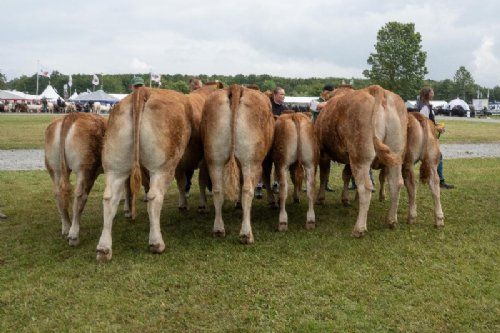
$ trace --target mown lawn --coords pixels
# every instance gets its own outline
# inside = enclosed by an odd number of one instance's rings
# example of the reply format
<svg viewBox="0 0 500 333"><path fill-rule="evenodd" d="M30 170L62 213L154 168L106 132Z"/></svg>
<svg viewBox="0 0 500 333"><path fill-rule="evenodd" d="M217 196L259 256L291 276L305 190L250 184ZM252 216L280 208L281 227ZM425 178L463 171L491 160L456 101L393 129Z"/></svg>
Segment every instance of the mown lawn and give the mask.
<svg viewBox="0 0 500 333"><path fill-rule="evenodd" d="M420 186L418 197L418 224L410 226L404 223L407 210L406 192L402 196L398 227L391 231L382 222L388 204L373 199L368 222L369 232L363 239L355 239L350 236L357 212L356 206L342 208L339 197L340 173L336 165L331 180L336 192L327 194L326 204L316 208L317 228L312 231L304 230L306 203L289 204L290 231L282 233L275 232L279 213L268 209L264 200L256 200L253 210L253 227L256 243L250 246L240 245L238 239L241 213L226 203L224 211L227 235L225 239L214 239L211 234L214 213L200 215L193 209L183 214L176 210L177 195L172 185L166 197L162 218L162 229L167 248L165 253L156 256L148 252L148 223L145 203L139 201L139 215L135 224L125 219L122 212L117 213L113 231L113 260L106 264L97 264L94 252L101 232L103 177L99 177L83 216L80 246L72 248L59 236L60 225L48 175L44 172L0 172L0 202L9 218L0 222L0 332L39 331L219 332L224 331L253 332L382 332L391 331L414 332L497 332L500 325L499 243L500 219L500 159L445 160L447 180L457 185L457 189L442 192L442 200L447 226L440 231L433 227L431 194L426 187ZM198 196L195 191L189 200L195 208Z"/></svg>
<svg viewBox="0 0 500 333"><path fill-rule="evenodd" d="M45 129L55 117L59 117L59 115L6 115L0 117L0 149L43 149L44 145L44 133ZM500 123L471 122L454 120L447 118L437 120L440 122L444 122L446 127L446 133L440 137L442 143L487 143L500 142Z"/></svg>

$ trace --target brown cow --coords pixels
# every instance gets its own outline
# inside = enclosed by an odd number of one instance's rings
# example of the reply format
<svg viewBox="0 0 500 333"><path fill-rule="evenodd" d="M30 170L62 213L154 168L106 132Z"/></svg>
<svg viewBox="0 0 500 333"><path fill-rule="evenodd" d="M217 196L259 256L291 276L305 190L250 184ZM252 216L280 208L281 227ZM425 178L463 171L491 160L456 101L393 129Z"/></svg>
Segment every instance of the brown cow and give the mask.
<svg viewBox="0 0 500 333"><path fill-rule="evenodd" d="M66 116L55 119L47 128L45 132L45 164L53 182L58 209L62 223L62 235L67 237L69 244L75 247L79 242L79 224L82 212L86 203L88 195L98 175L102 172L101 161L101 153L106 127L106 119L98 115L79 113L73 113ZM71 192L71 186L69 178L72 171L76 172L76 186L74 191L73 214L70 224L68 208Z"/></svg>
<svg viewBox="0 0 500 333"><path fill-rule="evenodd" d="M268 97L260 92L237 85L233 85L229 88L212 93L206 100L201 123L201 133L205 157L213 187L213 198L215 210L215 218L213 231L216 236L225 236L224 224L221 213L224 196L223 189L230 200L237 200L240 193L240 175L243 181L241 192L243 215L242 225L239 236L242 243L249 244L254 242L250 219L252 201L255 187L262 173L262 164L272 145L274 129L274 120L271 110L271 104Z"/></svg>
<svg viewBox="0 0 500 333"><path fill-rule="evenodd" d="M411 224L415 222L417 217L416 198L416 185L413 168L414 164L421 161L420 172L420 181L428 183L431 190L434 202L435 218L435 227L444 227L444 216L441 205L440 196L440 186L439 177L437 173L437 168L441 154L434 124L426 117L419 113L412 112L408 118L408 133L406 151L402 169L404 182L408 192L409 202L408 223ZM379 176L380 184L379 198L382 202L385 198L384 188L385 174L384 168L382 168Z"/></svg>
<svg viewBox="0 0 500 333"><path fill-rule="evenodd" d="M150 188L147 194L150 225L149 241L150 251L157 253L163 252L165 247L160 228L160 217L165 191L173 180L176 168L183 155L190 138L193 118L187 96L176 91L155 89L140 87L115 106L109 118L107 131L103 150L102 159L106 180L106 185L103 198L103 210L104 220L102 233L97 248L97 260L105 261L112 259L112 238L111 234L112 224L120 198L121 190L128 177L131 176L132 202L132 218L136 216L135 201L141 182L141 166L148 171Z"/></svg>
<svg viewBox="0 0 500 333"><path fill-rule="evenodd" d="M288 183L286 177L286 172L290 168L291 175L295 186L294 196L294 200L298 202L298 194L301 187L301 183L297 178L297 173L301 173L303 167L305 171L307 186L307 194L309 201L309 207L306 220L306 228L311 229L315 228L314 194L316 166L318 165L319 155L319 149L314 131L313 123L307 116L301 113L294 113L290 114L283 114L277 118L275 128L273 144L271 154L280 186L279 193L279 201L280 209L278 231L288 230L288 217L285 209L285 205L288 192ZM264 177L266 184L266 188L270 188L269 176ZM268 194L272 195L272 191L267 190Z"/></svg>
<svg viewBox="0 0 500 333"><path fill-rule="evenodd" d="M318 197L318 203L324 201L325 195L325 186L329 172L330 164L330 159L345 164L350 164L357 187L359 199L359 211L357 221L351 234L356 237L360 237L367 231L366 222L373 186L369 177L369 169L376 157L386 167L391 195L391 206L386 219L387 223L392 227L397 221L397 213L399 194L403 181L401 174L401 167L407 135L407 113L403 100L397 95L378 86L371 86L361 90L353 90L349 88L337 89L315 122L315 128L318 138L321 152L320 169L320 176L321 182Z"/></svg>
<svg viewBox="0 0 500 333"><path fill-rule="evenodd" d="M190 139L183 156L176 169L175 176L179 194L179 204L178 206L180 210L188 210L188 205L186 191L187 176L193 174L194 170L200 168L199 176L200 194L198 210L201 212L207 212L206 188L209 180L208 172L206 164L203 160L203 148L200 133L200 124L202 116L204 103L208 96L217 89L220 89L224 86L219 82L207 83L200 88L193 91L187 95L189 101L192 114L192 127Z"/></svg>

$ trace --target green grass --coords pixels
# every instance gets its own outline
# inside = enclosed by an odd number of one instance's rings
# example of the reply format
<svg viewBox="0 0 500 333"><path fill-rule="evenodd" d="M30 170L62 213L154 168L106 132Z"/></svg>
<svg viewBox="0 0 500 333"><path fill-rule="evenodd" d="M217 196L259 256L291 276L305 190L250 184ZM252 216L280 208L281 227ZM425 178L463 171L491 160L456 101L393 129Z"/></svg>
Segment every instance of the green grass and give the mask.
<svg viewBox="0 0 500 333"><path fill-rule="evenodd" d="M440 142L445 144L448 143L491 143L500 142L500 123L474 122L450 120L446 119L440 119L436 122L444 123L446 128L446 132L440 136Z"/></svg>
<svg viewBox="0 0 500 333"><path fill-rule="evenodd" d="M402 195L399 213L400 225L393 231L384 226L383 220L388 204L373 200L369 214L368 233L362 240L349 236L357 214L357 206L341 207L339 195L339 167L334 165L331 182L335 188L335 193L327 193L326 204L316 208L317 228L311 232L304 229L306 206L305 199L298 205L289 203L289 232L276 233L278 213L267 208L263 199L254 201L253 227L256 244L249 246L238 244L241 212L232 209L230 203L226 203L224 213L227 235L225 239L212 239L213 205L209 215L199 215L194 209L182 214L176 210L177 195L172 185L166 197L161 220L167 251L159 256L148 253L148 223L145 203L139 202L139 214L135 224L125 219L121 210L116 216L113 231L113 261L99 265L95 259L95 250L102 226L102 206L103 176L98 180L85 209L81 229L81 245L72 249L60 236L60 225L48 175L44 172L0 172L0 201L9 219L0 222L0 332L40 331L221 332L225 331L254 332L280 331L285 332L489 332L498 331L500 325L499 240L500 159L445 160L446 178L458 188L441 192L446 227L440 231L433 227L431 194L426 187L420 185L418 195L418 224L410 226L405 223L407 208L406 191ZM189 201L195 208L198 196L195 190Z"/></svg>
<svg viewBox="0 0 500 333"><path fill-rule="evenodd" d="M0 117L0 149L32 149L36 148L40 149L44 149L44 136L45 130L52 120L61 115L5 115Z"/></svg>
<svg viewBox="0 0 500 333"><path fill-rule="evenodd" d="M27 149L34 148L43 149L44 145L44 132L49 123L59 115L44 115L40 116L28 115L16 115L14 116L0 116L0 149ZM463 121L451 120L445 119L440 121L445 123L446 127L446 133L441 136L441 143L478 143L483 142L487 143L500 142L500 123L469 122Z"/></svg>

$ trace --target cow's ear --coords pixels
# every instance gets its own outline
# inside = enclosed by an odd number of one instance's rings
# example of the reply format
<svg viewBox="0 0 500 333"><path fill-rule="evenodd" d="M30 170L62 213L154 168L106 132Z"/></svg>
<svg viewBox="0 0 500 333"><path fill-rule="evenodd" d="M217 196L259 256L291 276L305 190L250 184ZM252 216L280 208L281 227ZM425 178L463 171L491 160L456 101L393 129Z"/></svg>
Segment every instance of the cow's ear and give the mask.
<svg viewBox="0 0 500 333"><path fill-rule="evenodd" d="M222 82L218 81L217 82L217 88L219 89L223 89L224 88L224 84Z"/></svg>
<svg viewBox="0 0 500 333"><path fill-rule="evenodd" d="M278 115L273 115L274 119L276 120L280 117Z"/></svg>

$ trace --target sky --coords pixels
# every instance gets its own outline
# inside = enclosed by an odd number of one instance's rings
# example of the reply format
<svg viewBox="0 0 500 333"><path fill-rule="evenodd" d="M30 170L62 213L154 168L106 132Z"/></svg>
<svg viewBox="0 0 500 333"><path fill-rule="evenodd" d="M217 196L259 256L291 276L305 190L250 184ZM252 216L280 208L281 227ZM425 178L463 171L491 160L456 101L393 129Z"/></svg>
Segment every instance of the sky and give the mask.
<svg viewBox="0 0 500 333"><path fill-rule="evenodd" d="M56 70L64 74L86 73L91 74L148 73L206 75L267 74L286 77L330 77L363 78L362 71L368 68L367 58L374 50L378 30L388 22L415 23L415 30L422 35L422 50L427 52L427 79L439 80L452 79L458 68L463 65L471 72L476 83L486 87L500 86L500 0L411 1L327 0L298 1L224 0L195 1L189 0L138 1L90 0L73 2L54 0L48 1L2 0L0 7L2 14L2 29L0 33L0 70L8 79L36 73L38 65L47 70Z"/></svg>

